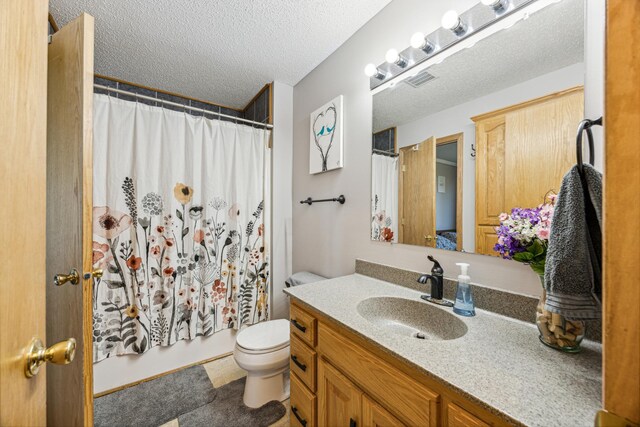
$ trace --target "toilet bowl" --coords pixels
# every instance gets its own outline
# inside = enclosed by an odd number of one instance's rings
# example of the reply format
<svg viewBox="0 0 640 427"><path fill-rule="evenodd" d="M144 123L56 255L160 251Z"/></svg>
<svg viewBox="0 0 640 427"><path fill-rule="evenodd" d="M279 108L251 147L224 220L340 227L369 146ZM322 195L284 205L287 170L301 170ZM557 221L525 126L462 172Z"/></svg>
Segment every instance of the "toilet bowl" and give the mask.
<svg viewBox="0 0 640 427"><path fill-rule="evenodd" d="M245 405L252 408L257 408L272 400L282 401L289 397L288 376L290 351L289 332L289 323L285 318L256 324L240 331L237 336L234 351L234 358L239 367L247 371L247 377L244 391L243 400Z"/></svg>

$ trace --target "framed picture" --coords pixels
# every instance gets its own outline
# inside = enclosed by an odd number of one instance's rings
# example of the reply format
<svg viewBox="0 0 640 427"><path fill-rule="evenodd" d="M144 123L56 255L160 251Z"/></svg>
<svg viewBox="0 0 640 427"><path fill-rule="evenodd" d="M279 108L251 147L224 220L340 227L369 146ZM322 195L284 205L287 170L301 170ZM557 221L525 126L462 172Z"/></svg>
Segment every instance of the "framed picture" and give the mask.
<svg viewBox="0 0 640 427"><path fill-rule="evenodd" d="M315 174L343 167L343 96L340 95L310 114L310 153L309 174Z"/></svg>

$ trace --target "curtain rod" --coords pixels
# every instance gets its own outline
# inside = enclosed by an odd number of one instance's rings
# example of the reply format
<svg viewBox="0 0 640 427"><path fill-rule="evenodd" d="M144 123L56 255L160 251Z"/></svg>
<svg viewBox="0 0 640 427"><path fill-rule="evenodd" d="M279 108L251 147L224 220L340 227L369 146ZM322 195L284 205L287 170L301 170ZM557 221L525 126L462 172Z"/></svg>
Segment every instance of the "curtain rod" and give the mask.
<svg viewBox="0 0 640 427"><path fill-rule="evenodd" d="M220 117L228 118L238 122L241 122L262 127L268 129L273 129L273 125L254 121L233 116L221 113L203 109L162 99L140 94L133 92L98 84L94 84L94 88L131 96L142 99L158 102L164 105L170 105L203 113L204 114L211 114Z"/></svg>

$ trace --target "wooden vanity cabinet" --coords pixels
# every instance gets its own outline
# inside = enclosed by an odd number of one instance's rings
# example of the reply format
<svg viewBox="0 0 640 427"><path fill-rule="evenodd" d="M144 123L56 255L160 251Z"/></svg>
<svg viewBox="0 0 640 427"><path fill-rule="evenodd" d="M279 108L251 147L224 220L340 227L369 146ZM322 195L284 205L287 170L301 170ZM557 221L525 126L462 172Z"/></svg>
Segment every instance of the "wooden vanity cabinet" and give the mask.
<svg viewBox="0 0 640 427"><path fill-rule="evenodd" d="M370 427L423 426L480 427L509 425L483 408L470 402L447 387L390 355L385 353L366 340L358 336L308 307L302 307L294 301L291 305L291 410L290 425L298 427ZM305 330L294 326L294 321Z"/></svg>

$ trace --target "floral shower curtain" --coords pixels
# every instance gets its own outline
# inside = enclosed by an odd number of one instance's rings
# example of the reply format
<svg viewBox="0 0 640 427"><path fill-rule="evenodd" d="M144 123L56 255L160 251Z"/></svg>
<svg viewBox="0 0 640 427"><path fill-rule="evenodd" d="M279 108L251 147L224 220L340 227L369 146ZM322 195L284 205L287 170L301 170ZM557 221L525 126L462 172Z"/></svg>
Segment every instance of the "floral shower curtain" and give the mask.
<svg viewBox="0 0 640 427"><path fill-rule="evenodd" d="M104 276L94 279L94 363L114 355L146 352L150 347L171 345L180 340L210 335L223 329L234 328L268 319L269 259L266 224L269 210L265 203L269 190L269 131L218 120L214 120L96 94L94 105L93 266L104 269Z"/></svg>
<svg viewBox="0 0 640 427"><path fill-rule="evenodd" d="M372 240L391 242L397 241L398 229L398 158L374 153L372 157L372 217L371 236Z"/></svg>

